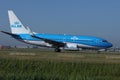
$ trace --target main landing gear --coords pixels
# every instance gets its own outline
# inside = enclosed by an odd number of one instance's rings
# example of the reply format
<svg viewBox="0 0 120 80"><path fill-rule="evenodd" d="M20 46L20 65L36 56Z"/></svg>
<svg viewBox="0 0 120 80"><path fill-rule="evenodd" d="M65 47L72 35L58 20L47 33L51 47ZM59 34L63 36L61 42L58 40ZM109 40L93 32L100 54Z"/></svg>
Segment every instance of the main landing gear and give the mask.
<svg viewBox="0 0 120 80"><path fill-rule="evenodd" d="M61 49L59 48L55 48L55 52L61 52Z"/></svg>

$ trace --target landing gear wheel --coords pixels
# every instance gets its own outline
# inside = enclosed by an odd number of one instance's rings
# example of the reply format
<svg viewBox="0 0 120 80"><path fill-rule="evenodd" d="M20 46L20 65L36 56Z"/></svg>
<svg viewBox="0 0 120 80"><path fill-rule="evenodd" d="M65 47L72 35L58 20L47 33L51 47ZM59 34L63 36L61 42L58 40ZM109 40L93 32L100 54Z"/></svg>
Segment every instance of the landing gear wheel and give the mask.
<svg viewBox="0 0 120 80"><path fill-rule="evenodd" d="M55 52L61 52L61 49L57 48L55 48Z"/></svg>

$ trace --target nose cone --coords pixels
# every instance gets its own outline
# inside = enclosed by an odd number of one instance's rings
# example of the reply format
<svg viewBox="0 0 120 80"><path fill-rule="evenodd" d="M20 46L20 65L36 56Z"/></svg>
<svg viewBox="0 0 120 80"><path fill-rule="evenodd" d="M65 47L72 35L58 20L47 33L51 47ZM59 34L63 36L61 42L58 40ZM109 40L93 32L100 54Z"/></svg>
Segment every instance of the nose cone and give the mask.
<svg viewBox="0 0 120 80"><path fill-rule="evenodd" d="M112 43L108 42L103 42L100 47L103 48L109 48L113 46Z"/></svg>
<svg viewBox="0 0 120 80"><path fill-rule="evenodd" d="M109 48L113 46L112 43L107 42L106 44L106 48Z"/></svg>

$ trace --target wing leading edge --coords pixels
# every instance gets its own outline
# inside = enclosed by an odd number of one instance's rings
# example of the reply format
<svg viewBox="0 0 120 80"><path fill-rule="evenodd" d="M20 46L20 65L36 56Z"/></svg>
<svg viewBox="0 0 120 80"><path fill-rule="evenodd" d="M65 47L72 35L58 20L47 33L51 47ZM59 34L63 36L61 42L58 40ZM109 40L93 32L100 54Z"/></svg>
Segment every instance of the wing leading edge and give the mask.
<svg viewBox="0 0 120 80"><path fill-rule="evenodd" d="M45 41L45 42L53 45L53 47L64 47L65 45L65 43L59 42L54 40L43 38L40 37L35 35L31 35L32 37Z"/></svg>

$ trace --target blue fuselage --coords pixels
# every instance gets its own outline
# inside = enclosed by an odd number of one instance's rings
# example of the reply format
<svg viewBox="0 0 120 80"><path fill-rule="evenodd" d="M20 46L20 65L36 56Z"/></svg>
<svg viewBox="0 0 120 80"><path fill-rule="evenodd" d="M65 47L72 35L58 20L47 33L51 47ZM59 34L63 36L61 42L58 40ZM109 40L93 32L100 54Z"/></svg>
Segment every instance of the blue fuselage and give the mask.
<svg viewBox="0 0 120 80"><path fill-rule="evenodd" d="M73 43L78 45L78 47L83 48L88 48L103 49L112 47L112 44L106 40L101 38L89 36L83 36L73 35L59 34L35 34L36 36L52 40L59 42L66 43ZM33 44L38 44L41 45L41 43L39 44L40 41L42 41L42 40L35 38L31 37L31 35L29 34L20 34L18 35L22 38L21 39L27 42L32 44L33 41ZM38 43L35 43L36 42Z"/></svg>

